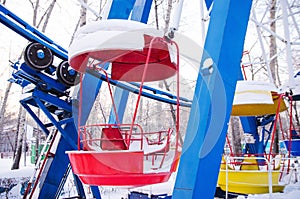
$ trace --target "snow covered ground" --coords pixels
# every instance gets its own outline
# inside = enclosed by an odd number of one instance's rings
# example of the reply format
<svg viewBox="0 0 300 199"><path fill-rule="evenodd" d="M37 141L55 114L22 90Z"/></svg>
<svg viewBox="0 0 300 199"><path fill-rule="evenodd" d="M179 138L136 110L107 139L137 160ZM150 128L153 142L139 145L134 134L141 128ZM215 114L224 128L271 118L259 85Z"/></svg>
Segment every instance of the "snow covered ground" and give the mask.
<svg viewBox="0 0 300 199"><path fill-rule="evenodd" d="M0 199L9 198L22 198L22 195L20 193L21 187L23 182L30 179L30 178L34 172L34 165L29 162L31 158L27 157L26 166L24 166L24 160L21 160L20 165L21 168L18 170L10 170L12 163L12 159L7 158L5 159L0 159L0 183L5 184L5 183L16 184L8 193L0 193ZM166 193L171 195L175 180L176 176L173 174L168 182L160 184L154 185L135 188L127 188L105 187L100 187L101 195L103 199L116 199L127 198L129 192L134 191L150 194L161 194ZM254 195L249 195L248 199L300 199L300 189L299 174L295 173L298 178L296 183L294 178L293 182L286 186L283 193L264 194ZM76 190L73 182L71 177L66 183L63 193L61 196L61 198L76 196ZM85 187L87 191L87 196L91 198L88 187ZM239 196L236 198L241 199L246 198L243 196Z"/></svg>
<svg viewBox="0 0 300 199"><path fill-rule="evenodd" d="M8 193L0 193L0 199L9 198L22 198L22 195L20 194L22 183L30 179L30 177L34 174L34 170L35 166L30 163L30 157L26 157L26 165L25 167L23 158L20 162L20 169L16 170L10 170L13 162L12 158L0 159L0 183L1 187L7 187L11 185L16 184ZM134 191L152 194L159 194L166 193L171 194L174 183L175 176L171 176L171 180L169 182L156 185L140 187L138 188L127 188L105 187L100 187L101 195L103 199L114 199L127 198L129 192ZM76 189L71 176L66 183L61 198L76 196ZM88 187L85 187L88 196L90 196Z"/></svg>
<svg viewBox="0 0 300 199"><path fill-rule="evenodd" d="M33 174L34 170L34 165L33 165L29 162L30 160L29 156L26 160L26 165L28 166L24 166L24 160L23 158L20 162L20 166L21 168L17 170L11 170L11 165L12 167L13 162L12 158L4 159L0 159L0 183L1 187L5 187L6 188L12 186L14 187L7 193L5 192L0 194L0 198L21 198L20 190L21 190L22 183L30 179L30 178Z"/></svg>
<svg viewBox="0 0 300 199"><path fill-rule="evenodd" d="M299 199L300 197L300 187L299 183L297 186L291 185L287 186L284 191L284 193L280 193L266 194L254 195L250 195L249 194L248 199ZM244 198L244 196L239 196L238 199L240 199Z"/></svg>

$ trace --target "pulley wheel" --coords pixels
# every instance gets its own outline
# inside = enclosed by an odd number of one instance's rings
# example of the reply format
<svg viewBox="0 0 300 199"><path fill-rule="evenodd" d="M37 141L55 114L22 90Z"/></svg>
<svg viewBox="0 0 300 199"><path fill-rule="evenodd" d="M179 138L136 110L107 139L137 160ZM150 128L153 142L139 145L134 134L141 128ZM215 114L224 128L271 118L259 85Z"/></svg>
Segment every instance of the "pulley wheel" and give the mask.
<svg viewBox="0 0 300 199"><path fill-rule="evenodd" d="M51 65L53 61L53 55L50 49L39 43L31 43L26 47L24 56L25 62L28 66L35 70L40 71L44 70L45 69Z"/></svg>
<svg viewBox="0 0 300 199"><path fill-rule="evenodd" d="M59 81L65 85L68 86L72 86L78 84L80 80L79 75L74 69L72 69L67 61L64 61L60 63L56 70L56 74Z"/></svg>

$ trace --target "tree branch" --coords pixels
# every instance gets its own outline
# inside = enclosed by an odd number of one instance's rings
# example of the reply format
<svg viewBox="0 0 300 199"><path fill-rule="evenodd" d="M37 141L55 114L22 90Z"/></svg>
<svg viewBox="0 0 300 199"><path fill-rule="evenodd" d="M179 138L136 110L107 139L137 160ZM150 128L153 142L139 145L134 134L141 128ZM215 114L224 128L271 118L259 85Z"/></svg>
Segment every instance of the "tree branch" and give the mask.
<svg viewBox="0 0 300 199"><path fill-rule="evenodd" d="M165 22L164 33L168 32L170 20L172 8L172 2L173 4L172 0L168 0L167 7L166 15L165 20Z"/></svg>
<svg viewBox="0 0 300 199"><path fill-rule="evenodd" d="M48 10L47 8L48 12L46 16L45 21L42 28L42 32L45 32L46 28L52 12L56 2L56 0L52 0L51 5L50 3L49 8Z"/></svg>
<svg viewBox="0 0 300 199"><path fill-rule="evenodd" d="M39 0L37 0L35 4L35 7L33 3L32 2L33 12L33 26L35 26L36 28L37 16L39 4Z"/></svg>
<svg viewBox="0 0 300 199"><path fill-rule="evenodd" d="M48 11L50 8L50 6L49 6L40 19L36 27L37 28L39 28L44 18L48 12Z"/></svg>

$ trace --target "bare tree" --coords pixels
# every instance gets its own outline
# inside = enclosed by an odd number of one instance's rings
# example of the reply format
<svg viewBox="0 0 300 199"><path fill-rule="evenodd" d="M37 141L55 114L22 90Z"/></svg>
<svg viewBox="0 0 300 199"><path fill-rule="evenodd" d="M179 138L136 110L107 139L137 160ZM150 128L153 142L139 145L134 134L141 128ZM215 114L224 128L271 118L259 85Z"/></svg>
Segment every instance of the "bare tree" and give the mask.
<svg viewBox="0 0 300 199"><path fill-rule="evenodd" d="M45 13L46 13L46 17L42 28L42 32L45 32L47 26L52 12L56 2L56 0L52 0L52 1Z"/></svg>
<svg viewBox="0 0 300 199"><path fill-rule="evenodd" d="M31 4L33 11L33 26L36 26L37 24L37 17L39 4L39 0L36 0L35 4L32 0L29 0L29 1Z"/></svg>
<svg viewBox="0 0 300 199"><path fill-rule="evenodd" d="M170 22L172 7L172 2L173 4L172 0L168 0L167 5L167 9L166 13L165 20L164 32L166 33L168 31Z"/></svg>
<svg viewBox="0 0 300 199"><path fill-rule="evenodd" d="M35 137L36 142L35 143L35 158L34 162L37 163L38 159L39 149L41 142L41 133L39 129L39 125L37 123L36 125L36 129L37 129ZM38 118L40 118L41 114L40 116L40 108L39 110L38 108L37 113Z"/></svg>
<svg viewBox="0 0 300 199"><path fill-rule="evenodd" d="M240 126L239 117L235 116L231 116L230 120L231 124L231 140L233 149L233 153L236 154L240 154L242 153L241 138L241 133Z"/></svg>
<svg viewBox="0 0 300 199"><path fill-rule="evenodd" d="M270 44L269 48L270 52L270 66L271 74L275 84L277 84L279 87L281 83L278 74L278 67L277 52L277 48L276 39L274 35L272 33L270 36ZM270 25L270 30L275 33L276 31L276 8L277 0L271 0L270 5L271 3L270 12L270 18L271 22Z"/></svg>
<svg viewBox="0 0 300 199"><path fill-rule="evenodd" d="M158 0L154 0L154 4L155 18L156 29L159 29L158 12L158 8L159 4L158 5Z"/></svg>
<svg viewBox="0 0 300 199"><path fill-rule="evenodd" d="M79 26L81 27L85 25L86 25L86 18L87 12L87 8L82 5L81 7L80 14L80 21ZM87 0L83 0L84 3L87 4Z"/></svg>
<svg viewBox="0 0 300 199"><path fill-rule="evenodd" d="M75 34L78 29L81 22L81 18L80 17L77 23L74 31L71 37L69 45L71 45L72 41L73 42L75 35Z"/></svg>
<svg viewBox="0 0 300 199"><path fill-rule="evenodd" d="M47 8L41 16L39 20L38 19L39 9L41 8L40 4L40 0L36 0L34 3L32 0L29 0L29 1L31 4L33 11L33 22L32 20L33 26L37 27L38 29L44 20L43 26L41 31L44 32L45 32L47 26L51 15L56 2L56 0L52 0L48 7Z"/></svg>
<svg viewBox="0 0 300 199"><path fill-rule="evenodd" d="M275 84L277 84L277 86L280 86L280 81L278 73L278 69L277 52L277 48L276 39L274 35L272 33L270 36L270 44L269 48L270 54L270 66L271 74ZM275 21L276 15L276 10L277 0L271 0L270 5L271 3L270 12L270 21L271 19L270 27L271 31L276 32L276 19ZM279 134L278 136L279 131L277 130L276 129L274 140L274 146L273 151L274 153L278 153L279 151L278 142L279 144Z"/></svg>
<svg viewBox="0 0 300 199"><path fill-rule="evenodd" d="M170 113L171 111L172 118L174 122L175 125L176 123L176 111L171 103L170 105L169 103L170 109ZM163 81L165 87L167 91L170 91L170 89L169 85L168 85L166 80ZM179 141L182 146L183 143L183 136L180 132L179 134Z"/></svg>
<svg viewBox="0 0 300 199"><path fill-rule="evenodd" d="M82 4L86 4L85 5L87 4L87 0L83 0L82 3L80 12L80 16L75 28L75 29L71 38L70 43L71 44L73 42L75 34L79 27L81 27L85 25L86 23L87 8ZM101 9L101 5L102 1L100 3L100 9ZM101 12L101 10L99 11Z"/></svg>
<svg viewBox="0 0 300 199"><path fill-rule="evenodd" d="M293 108L295 112L295 116L296 124L299 130L300 128L299 116L297 108L297 103L296 100L293 104Z"/></svg>
<svg viewBox="0 0 300 199"><path fill-rule="evenodd" d="M164 32L166 33L168 31L169 27L171 14L172 8L172 0L168 0L167 4L167 8L166 12L165 21ZM157 0L155 0L155 14L156 28L159 29L159 24L158 7L159 4L158 4ZM170 110L174 124L176 124L176 113L175 109L171 103L170 106ZM170 87L167 82L164 79L163 84L159 84L161 89L164 85L166 89L168 91L170 91ZM179 140L180 144L183 144L183 139L181 133L179 136Z"/></svg>
<svg viewBox="0 0 300 199"><path fill-rule="evenodd" d="M10 91L11 90L12 82L8 82L8 84L6 88L2 104L0 111L0 131L2 134L3 130L4 121L4 117L6 110L7 102Z"/></svg>
<svg viewBox="0 0 300 199"><path fill-rule="evenodd" d="M16 132L15 127L13 124L17 123L14 117L15 117L15 114L13 113L6 113L5 117L3 119L3 130L4 131L0 132L0 152L6 152L14 150L13 139L15 132Z"/></svg>
<svg viewBox="0 0 300 199"><path fill-rule="evenodd" d="M22 105L20 105L19 112L17 127L17 133L15 139L15 148L14 159L13 164L11 169L19 169L19 165L21 157L22 151L23 140L25 131L25 115L26 113Z"/></svg>

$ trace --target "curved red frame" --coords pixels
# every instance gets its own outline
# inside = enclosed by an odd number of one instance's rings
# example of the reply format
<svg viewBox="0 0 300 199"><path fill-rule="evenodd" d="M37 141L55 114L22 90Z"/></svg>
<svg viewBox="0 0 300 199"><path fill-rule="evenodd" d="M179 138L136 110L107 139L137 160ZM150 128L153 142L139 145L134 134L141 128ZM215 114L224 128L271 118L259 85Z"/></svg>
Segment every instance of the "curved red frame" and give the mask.
<svg viewBox="0 0 300 199"><path fill-rule="evenodd" d="M104 152L76 151L69 151L68 154L74 174L78 176L83 183L91 185L124 186L140 186L159 183L166 182L171 177L171 172L163 172L143 173L143 161L144 155L142 151L130 152L132 151L112 152Z"/></svg>
<svg viewBox="0 0 300 199"><path fill-rule="evenodd" d="M179 49L176 43L172 41L168 41L163 38L153 37L148 37L151 38L143 56L146 56L145 63L139 63L142 61L138 59L139 64L143 64L143 69L139 74L141 77L141 82L137 101L131 125L129 123L129 132L124 138L120 131L115 129L107 130L106 136L100 139L108 139L115 141L105 146L109 147L101 151L93 151L88 145L88 140L85 133L83 134L83 143L84 149L89 151L80 151L81 137L82 129L84 133L87 126L80 126L82 103L81 105L82 91L80 88L80 99L78 115L78 151L71 151L67 152L74 172L84 183L92 185L139 186L164 182L168 180L173 171L175 172L178 164L180 153L178 150L179 120ZM161 150L147 154L142 150L138 150L136 149L132 151L129 150L129 145L132 140L133 130L136 125L135 121L139 104L141 97L143 85L145 81L150 80L152 81L157 74L157 71L151 72L151 63L153 58L152 53L154 54L156 58L166 58L165 54L160 54L161 50L165 51L168 46L168 43L175 45L177 50L177 63L175 64L171 62L169 53L166 59L170 61L171 65L167 65L167 67L171 67L171 71L177 74L177 99L176 122L176 141L174 158L168 171L159 170L162 166L167 152L168 146ZM159 168L152 168L152 172L148 173L144 171L144 161L145 157L152 156L152 164L158 153L162 153L163 155ZM94 68L103 71L106 75L109 89L114 111L116 116L116 107L113 100L112 91L110 87L108 75L102 68ZM96 125L110 128L115 127L119 128L125 124L120 124L119 119L116 118L118 124L96 124ZM132 57L127 58L124 56L114 60L128 59L132 59ZM160 47L154 48L156 45L160 45L160 42L164 44L162 49ZM168 141L169 143L171 130L169 128ZM141 130L142 135L141 139L143 138L143 129L138 125ZM111 132L115 135L112 136L107 136ZM143 142L141 141L141 149L143 149ZM166 72L164 75L171 74ZM82 74L81 76L81 83L82 81Z"/></svg>
<svg viewBox="0 0 300 199"><path fill-rule="evenodd" d="M162 38L153 37L148 35L144 35L144 40L145 42L143 50L119 50L115 49L101 50L88 52L75 56L70 59L70 64L75 70L83 73L86 69L88 64L89 58L97 60L101 60L101 62L112 62L112 67L111 78L115 80L126 81L130 82L153 81L163 80L175 75L177 69L175 64L171 61L167 42ZM142 77L146 63L149 65L146 76L145 76L142 81ZM150 57L149 55L149 51L151 51ZM149 57L149 60L146 59Z"/></svg>

